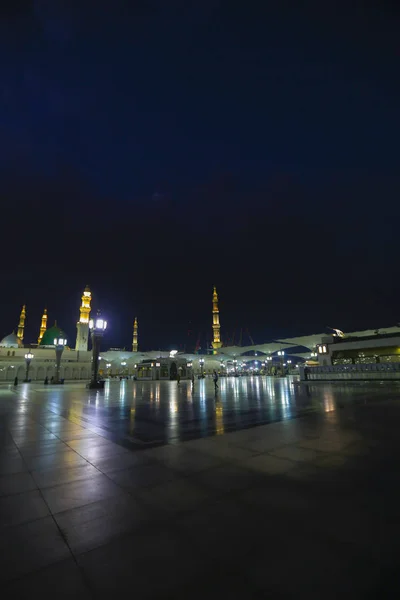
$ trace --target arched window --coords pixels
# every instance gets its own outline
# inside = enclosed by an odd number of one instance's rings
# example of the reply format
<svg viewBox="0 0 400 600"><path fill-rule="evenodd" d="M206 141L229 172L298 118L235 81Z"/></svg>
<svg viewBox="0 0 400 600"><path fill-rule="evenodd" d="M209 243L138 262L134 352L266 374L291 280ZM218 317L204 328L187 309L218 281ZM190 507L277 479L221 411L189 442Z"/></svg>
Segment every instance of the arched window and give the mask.
<svg viewBox="0 0 400 600"><path fill-rule="evenodd" d="M8 351L7 354L7 356L10 356L10 351Z"/></svg>

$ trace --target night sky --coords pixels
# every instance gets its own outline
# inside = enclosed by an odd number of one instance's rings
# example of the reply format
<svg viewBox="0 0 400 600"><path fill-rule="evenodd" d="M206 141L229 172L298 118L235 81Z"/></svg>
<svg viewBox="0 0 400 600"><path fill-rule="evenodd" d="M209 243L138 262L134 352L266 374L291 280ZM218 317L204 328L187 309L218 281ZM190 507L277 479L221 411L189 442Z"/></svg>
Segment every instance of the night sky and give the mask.
<svg viewBox="0 0 400 600"><path fill-rule="evenodd" d="M248 344L247 329L255 342L323 331L329 326L348 331L395 324L400 321L400 278L399 267L400 13L395 2L357 0L322 2L182 0L36 0L8 0L0 8L0 61L1 337L16 327L21 305L27 303L27 342L37 338L43 306L74 341L81 292L88 283L94 292L94 308L101 307L111 326L104 345L130 347L133 317L138 316L141 349L176 347L192 350L200 333L203 349L211 335L211 296L214 283L219 291L223 340L228 341L243 328L243 344Z"/></svg>

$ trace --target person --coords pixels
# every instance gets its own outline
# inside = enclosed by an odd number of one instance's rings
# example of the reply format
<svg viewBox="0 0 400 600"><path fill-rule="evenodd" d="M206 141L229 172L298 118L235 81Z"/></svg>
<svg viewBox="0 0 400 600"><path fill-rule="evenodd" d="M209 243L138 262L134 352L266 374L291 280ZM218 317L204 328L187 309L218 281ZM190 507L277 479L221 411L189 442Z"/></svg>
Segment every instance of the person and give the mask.
<svg viewBox="0 0 400 600"><path fill-rule="evenodd" d="M217 391L219 386L218 385L218 375L216 371L214 369L213 376L214 385L215 387L215 391Z"/></svg>
<svg viewBox="0 0 400 600"><path fill-rule="evenodd" d="M181 384L180 383L180 375L178 372L177 377L177 385Z"/></svg>
<svg viewBox="0 0 400 600"><path fill-rule="evenodd" d="M48 385L49 380L48 382L48 376L46 376L44 381L44 385Z"/></svg>
<svg viewBox="0 0 400 600"><path fill-rule="evenodd" d="M195 381L195 376L193 372L192 371L191 376L192 387L194 387Z"/></svg>
<svg viewBox="0 0 400 600"><path fill-rule="evenodd" d="M18 377L16 376L14 380L14 386L17 386L18 384Z"/></svg>
<svg viewBox="0 0 400 600"><path fill-rule="evenodd" d="M54 381L54 376L52 376L50 382L52 385Z"/></svg>

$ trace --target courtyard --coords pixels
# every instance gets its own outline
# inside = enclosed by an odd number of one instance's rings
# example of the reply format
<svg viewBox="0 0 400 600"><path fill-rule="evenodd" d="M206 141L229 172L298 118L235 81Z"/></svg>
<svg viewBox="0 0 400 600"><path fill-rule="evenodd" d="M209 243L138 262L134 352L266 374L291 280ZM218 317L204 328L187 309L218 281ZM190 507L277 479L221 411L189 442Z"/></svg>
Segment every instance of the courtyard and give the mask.
<svg viewBox="0 0 400 600"><path fill-rule="evenodd" d="M217 395L210 379L190 383L109 381L104 391L89 391L80 383L52 386L29 384L0 386L0 579L5 598L27 598L35 594L56 594L58 598L99 598L129 590L140 598L199 598L219 594L233 598L389 598L398 595L398 512L400 483L398 426L400 415L399 384L299 384L289 379L255 378L221 379Z"/></svg>

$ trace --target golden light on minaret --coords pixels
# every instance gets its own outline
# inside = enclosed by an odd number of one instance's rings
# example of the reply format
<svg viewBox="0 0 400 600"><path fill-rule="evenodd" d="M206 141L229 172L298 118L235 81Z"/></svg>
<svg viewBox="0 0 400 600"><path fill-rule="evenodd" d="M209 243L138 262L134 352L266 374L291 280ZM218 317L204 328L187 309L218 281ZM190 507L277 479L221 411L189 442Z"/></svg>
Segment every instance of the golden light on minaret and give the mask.
<svg viewBox="0 0 400 600"><path fill-rule="evenodd" d="M42 317L41 322L40 331L38 339L38 345L39 345L44 334L47 328L47 310L45 307Z"/></svg>
<svg viewBox="0 0 400 600"><path fill-rule="evenodd" d="M17 333L17 337L22 341L23 341L24 335L24 330L26 315L26 307L27 306L23 305L20 315L19 323Z"/></svg>
<svg viewBox="0 0 400 600"><path fill-rule="evenodd" d="M220 336L220 324L219 317L218 296L215 285L213 291L212 305L213 323L212 327L213 331L213 339L212 346L214 350L214 354L217 354L218 349L222 347Z"/></svg>
<svg viewBox="0 0 400 600"><path fill-rule="evenodd" d="M91 292L89 286L86 287L81 298L80 317L77 326L76 351L88 351L89 327L89 322L91 307Z"/></svg>
<svg viewBox="0 0 400 600"><path fill-rule="evenodd" d="M89 319L91 308L91 292L89 286L86 287L81 298L80 316L79 323L89 323Z"/></svg>
<svg viewBox="0 0 400 600"><path fill-rule="evenodd" d="M132 351L134 352L138 352L138 324L137 317L135 317L133 328L133 336Z"/></svg>

